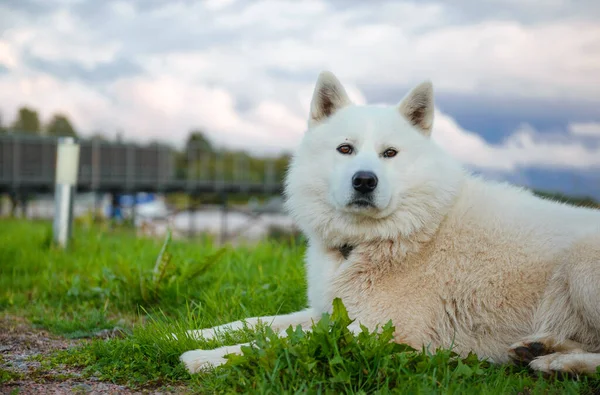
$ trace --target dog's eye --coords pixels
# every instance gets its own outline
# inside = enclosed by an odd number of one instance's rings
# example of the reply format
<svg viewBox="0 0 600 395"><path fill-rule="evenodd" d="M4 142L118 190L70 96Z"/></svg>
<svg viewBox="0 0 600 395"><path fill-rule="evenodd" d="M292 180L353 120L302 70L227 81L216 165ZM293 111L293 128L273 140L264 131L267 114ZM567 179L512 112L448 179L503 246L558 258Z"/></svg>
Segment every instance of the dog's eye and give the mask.
<svg viewBox="0 0 600 395"><path fill-rule="evenodd" d="M353 148L351 145L347 144L343 144L337 147L337 151L341 153L341 154L348 155L352 153L353 152Z"/></svg>
<svg viewBox="0 0 600 395"><path fill-rule="evenodd" d="M395 156L398 152L394 149L390 148L385 151L384 150L383 157L387 158L391 158Z"/></svg>

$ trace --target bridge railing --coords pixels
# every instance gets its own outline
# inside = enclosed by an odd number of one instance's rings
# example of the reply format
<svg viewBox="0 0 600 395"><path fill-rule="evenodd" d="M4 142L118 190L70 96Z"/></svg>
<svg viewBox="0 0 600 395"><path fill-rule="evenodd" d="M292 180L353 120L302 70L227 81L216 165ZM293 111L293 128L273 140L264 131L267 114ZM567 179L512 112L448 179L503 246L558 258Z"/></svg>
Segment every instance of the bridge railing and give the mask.
<svg viewBox="0 0 600 395"><path fill-rule="evenodd" d="M272 192L280 190L286 164L281 160L258 158L239 152L214 152L205 150L198 146L191 145L182 152L178 152L171 147L159 144L141 145L137 144L80 139L80 159L77 186L79 190L104 191L213 191L232 190L242 192ZM13 133L2 133L0 137L0 192L27 190L44 192L52 190L54 186L57 138Z"/></svg>

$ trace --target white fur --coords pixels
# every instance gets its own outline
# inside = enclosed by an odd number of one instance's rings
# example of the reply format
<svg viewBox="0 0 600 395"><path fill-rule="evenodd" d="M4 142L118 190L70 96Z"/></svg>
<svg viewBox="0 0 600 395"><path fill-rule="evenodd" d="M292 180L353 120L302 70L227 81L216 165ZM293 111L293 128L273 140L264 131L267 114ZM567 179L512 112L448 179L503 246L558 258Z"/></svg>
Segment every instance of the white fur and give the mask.
<svg viewBox="0 0 600 395"><path fill-rule="evenodd" d="M308 129L292 161L286 182L287 207L309 240L306 256L309 308L301 312L261 319L278 331L297 324L307 327L323 313L330 310L334 297L341 297L353 318L371 329L392 319L397 331L395 340L415 346L454 347L461 355L472 351L495 362L505 362L522 354L523 349L539 343L548 355L536 355L530 367L540 370L561 370L589 374L595 367L600 346L600 211L577 208L541 199L524 190L507 184L491 182L473 176L429 139L433 117L433 95L430 82L419 85L394 107L352 106L339 81L330 73L325 72L319 77L311 106ZM372 197L372 206L364 207L353 204L356 195L351 180L356 171L374 172L379 180ZM218 359L208 351L197 351L184 358L189 370L194 371L210 362L221 362L224 350L218 349ZM190 334L211 337L227 325ZM353 152L346 156L336 150L342 144L352 144ZM338 249L345 244L355 247L346 259ZM392 147L398 154L387 159L381 154ZM240 329L242 322L228 324L231 329ZM577 357L564 353L581 350ZM248 320L252 326L259 320L255 317Z"/></svg>

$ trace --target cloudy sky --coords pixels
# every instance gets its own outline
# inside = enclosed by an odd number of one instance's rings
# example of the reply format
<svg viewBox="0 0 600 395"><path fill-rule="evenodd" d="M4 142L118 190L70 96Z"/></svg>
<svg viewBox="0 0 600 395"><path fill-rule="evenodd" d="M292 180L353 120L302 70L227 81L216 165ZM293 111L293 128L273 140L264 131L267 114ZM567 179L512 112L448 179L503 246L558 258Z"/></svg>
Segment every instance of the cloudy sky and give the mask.
<svg viewBox="0 0 600 395"><path fill-rule="evenodd" d="M38 109L44 121L55 112L66 113L83 136L99 130L110 136L123 129L126 138L139 141L158 139L181 145L191 127L201 127L218 144L270 153L292 149L304 132L311 94L318 72L326 68L336 73L356 103L396 103L419 81L430 78L434 83L438 111L433 137L462 162L486 175L536 187L600 195L600 2L596 0L534 0L378 1L338 0L277 1L219 0L196 1L154 0L0 0L0 109L5 123L11 123L18 106L27 105Z"/></svg>

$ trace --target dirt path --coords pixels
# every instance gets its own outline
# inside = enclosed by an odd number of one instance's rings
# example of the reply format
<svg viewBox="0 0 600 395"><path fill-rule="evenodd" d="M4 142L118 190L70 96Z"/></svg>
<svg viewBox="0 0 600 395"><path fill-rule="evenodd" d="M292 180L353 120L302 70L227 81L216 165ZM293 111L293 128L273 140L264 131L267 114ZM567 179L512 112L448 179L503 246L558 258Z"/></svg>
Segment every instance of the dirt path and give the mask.
<svg viewBox="0 0 600 395"><path fill-rule="evenodd" d="M83 377L77 369L61 367L52 370L42 369L40 362L30 360L37 355L44 355L57 350L64 350L87 340L69 340L32 327L28 322L21 318L10 316L0 317L0 384L0 394L151 394L164 394L173 392L147 391L133 391L127 387Z"/></svg>

